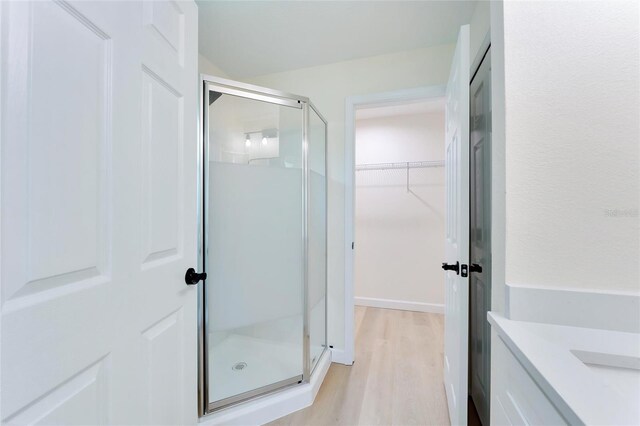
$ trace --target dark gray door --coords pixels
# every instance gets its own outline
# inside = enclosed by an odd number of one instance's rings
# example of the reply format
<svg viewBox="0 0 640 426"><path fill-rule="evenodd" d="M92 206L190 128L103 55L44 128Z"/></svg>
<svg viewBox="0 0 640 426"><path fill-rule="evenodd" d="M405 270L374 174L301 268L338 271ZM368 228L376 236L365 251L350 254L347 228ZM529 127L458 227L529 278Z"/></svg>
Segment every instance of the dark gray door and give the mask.
<svg viewBox="0 0 640 426"><path fill-rule="evenodd" d="M491 305L491 242L490 238L491 216L491 200L490 196L491 182L491 63L489 49L471 83L470 93L470 262L469 367L469 382L470 394L483 425L489 425L490 347L490 328L486 317Z"/></svg>

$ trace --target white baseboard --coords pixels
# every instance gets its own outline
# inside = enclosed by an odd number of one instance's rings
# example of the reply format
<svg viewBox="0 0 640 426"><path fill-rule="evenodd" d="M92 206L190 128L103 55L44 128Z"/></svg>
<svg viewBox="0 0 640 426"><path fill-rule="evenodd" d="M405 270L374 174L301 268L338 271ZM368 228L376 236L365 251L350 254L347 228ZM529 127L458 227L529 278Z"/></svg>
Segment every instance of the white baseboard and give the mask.
<svg viewBox="0 0 640 426"><path fill-rule="evenodd" d="M198 426L237 425L249 426L265 424L309 406L313 403L321 385L331 364L331 351L325 351L319 361L309 383L296 385L219 411L203 417L199 421Z"/></svg>
<svg viewBox="0 0 640 426"><path fill-rule="evenodd" d="M640 333L640 295L567 288L549 288L506 284L505 289L505 317L514 320L535 322L636 333Z"/></svg>
<svg viewBox="0 0 640 426"><path fill-rule="evenodd" d="M423 312L443 314L444 312L444 304L435 304L418 302L414 302L398 300L362 297L355 297L355 305L380 308L402 310L408 311Z"/></svg>
<svg viewBox="0 0 640 426"><path fill-rule="evenodd" d="M343 350L333 349L332 347L331 351L332 355L331 361L335 363L343 364L348 366L353 365L353 357L349 355Z"/></svg>

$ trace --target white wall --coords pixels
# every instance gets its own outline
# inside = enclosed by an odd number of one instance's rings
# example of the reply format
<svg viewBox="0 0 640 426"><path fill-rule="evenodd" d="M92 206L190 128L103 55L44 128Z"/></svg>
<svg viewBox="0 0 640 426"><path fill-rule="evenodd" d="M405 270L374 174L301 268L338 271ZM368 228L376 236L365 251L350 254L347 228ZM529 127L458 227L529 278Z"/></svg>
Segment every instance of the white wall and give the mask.
<svg viewBox="0 0 640 426"><path fill-rule="evenodd" d="M198 69L199 73L214 76L225 78L229 78L229 76L221 69L201 54L199 54L199 58Z"/></svg>
<svg viewBox="0 0 640 426"><path fill-rule="evenodd" d="M439 46L342 62L252 78L248 82L268 87L301 94L309 97L328 120L328 198L328 227L329 343L338 349L343 349L344 343L344 259L345 255L344 236L344 132L345 100L348 96L361 94L376 93L409 88L446 84L448 76L454 45Z"/></svg>
<svg viewBox="0 0 640 426"><path fill-rule="evenodd" d="M356 147L355 158L356 164L381 163L416 161L437 161L444 160L444 101L438 111L408 114L356 119Z"/></svg>
<svg viewBox="0 0 640 426"><path fill-rule="evenodd" d="M444 279L440 266L444 256L445 177L443 168L415 169L410 171L410 193L406 188L406 170L356 171L356 198L355 221L356 240L355 265L355 292L356 302L360 298L371 298L407 302L405 307L410 309L441 310L444 303ZM416 161L444 161L444 109L439 112L360 119L356 121L356 164Z"/></svg>
<svg viewBox="0 0 640 426"><path fill-rule="evenodd" d="M506 114L506 282L510 284L557 288L564 287L601 291L640 293L640 220L638 216L640 187L640 95L639 2L629 1L612 3L606 2L504 2L504 82Z"/></svg>

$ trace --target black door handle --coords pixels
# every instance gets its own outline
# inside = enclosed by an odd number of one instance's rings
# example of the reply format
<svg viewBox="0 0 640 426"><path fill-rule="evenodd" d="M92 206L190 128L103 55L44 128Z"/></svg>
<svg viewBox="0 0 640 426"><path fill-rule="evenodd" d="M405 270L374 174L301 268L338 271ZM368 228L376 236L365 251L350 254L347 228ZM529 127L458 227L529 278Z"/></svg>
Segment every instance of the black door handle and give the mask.
<svg viewBox="0 0 640 426"><path fill-rule="evenodd" d="M474 263L473 262L470 266L470 272L473 272L482 273L483 269L481 265Z"/></svg>
<svg viewBox="0 0 640 426"><path fill-rule="evenodd" d="M187 285L194 285L198 283L199 281L204 280L207 278L207 274L205 272L201 273L196 273L196 272L193 267L186 270L185 279L185 281Z"/></svg>
<svg viewBox="0 0 640 426"><path fill-rule="evenodd" d="M458 276L460 267L459 262L456 262L456 264L452 264L442 263L442 269L446 271L448 270L455 271Z"/></svg>

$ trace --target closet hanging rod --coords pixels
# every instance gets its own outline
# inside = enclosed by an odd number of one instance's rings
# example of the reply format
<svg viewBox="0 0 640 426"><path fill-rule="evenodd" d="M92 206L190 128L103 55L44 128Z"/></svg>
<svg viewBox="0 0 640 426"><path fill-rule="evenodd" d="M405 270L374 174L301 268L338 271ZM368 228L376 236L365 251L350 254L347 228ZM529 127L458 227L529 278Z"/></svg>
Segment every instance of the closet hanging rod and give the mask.
<svg viewBox="0 0 640 426"><path fill-rule="evenodd" d="M356 165L355 170L357 171L380 170L402 169L406 170L408 169L421 168L444 167L444 161L423 161L419 162L410 162L388 163L362 164Z"/></svg>

